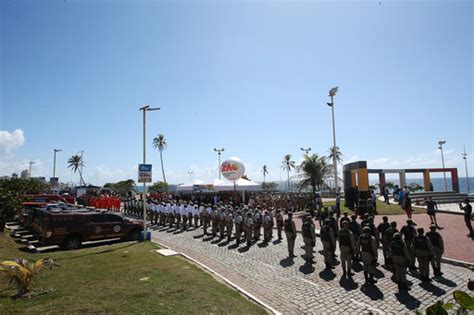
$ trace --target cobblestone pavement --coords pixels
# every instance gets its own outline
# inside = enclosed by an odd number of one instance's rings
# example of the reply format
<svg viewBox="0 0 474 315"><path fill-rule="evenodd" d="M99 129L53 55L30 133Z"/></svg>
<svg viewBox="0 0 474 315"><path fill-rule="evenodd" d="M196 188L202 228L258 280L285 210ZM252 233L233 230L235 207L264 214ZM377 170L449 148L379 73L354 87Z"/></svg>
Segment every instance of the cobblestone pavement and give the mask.
<svg viewBox="0 0 474 315"><path fill-rule="evenodd" d="M455 214L443 213L438 213L436 216L438 225L445 228L439 231L443 238L445 245L445 250L444 257L468 262L474 264L474 238L468 236L468 231L464 221L464 216ZM427 214L415 214L411 217L416 224L417 222L417 227L423 227L427 233L429 230L429 226L431 222ZM389 215L389 222L396 221L398 229L400 230L402 226L406 224L407 216L405 215ZM301 231L301 220L304 215L303 213L299 213L294 216L297 229ZM382 220L382 216L378 214L375 218L375 224L378 225ZM319 229L319 223L316 223L316 228Z"/></svg>
<svg viewBox="0 0 474 315"><path fill-rule="evenodd" d="M175 230L153 228L152 239L165 245L176 251L181 252L206 265L269 305L285 314L358 313L371 311L375 313L405 313L418 308L423 309L439 300L452 301L452 292L457 289L467 290L467 279L474 276L468 269L447 265L443 266L444 276L436 279L431 283L421 283L416 276L409 275L408 279L412 284L412 290L407 293L398 293L397 286L390 278L392 274L380 266L376 275L379 282L375 285L364 286L364 277L359 264L354 265L355 275L352 281L342 278L342 271L340 265L332 271L324 271L323 257L318 252L323 249L318 237L316 244L316 264L311 268L304 264L303 238L299 234L296 240L295 254L299 257L292 259L287 258L286 239L280 242L275 240L266 246L259 242L248 248L243 244L237 246L233 240L230 244L203 235L201 229L177 233ZM379 252L379 261L383 260L382 256Z"/></svg>

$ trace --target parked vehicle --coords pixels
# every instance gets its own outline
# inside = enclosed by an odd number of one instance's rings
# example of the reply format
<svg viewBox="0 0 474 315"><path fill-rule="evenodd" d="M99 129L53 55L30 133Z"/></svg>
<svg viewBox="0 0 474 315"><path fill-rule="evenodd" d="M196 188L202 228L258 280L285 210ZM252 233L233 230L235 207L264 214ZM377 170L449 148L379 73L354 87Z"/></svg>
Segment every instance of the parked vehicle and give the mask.
<svg viewBox="0 0 474 315"><path fill-rule="evenodd" d="M133 219L130 219L119 214L111 212L101 212L96 210L78 207L65 209L58 207L35 208L34 232L36 233L41 244L46 245L58 245L66 249L76 249L80 247L83 242L119 238L123 239L136 240L140 239L143 226L141 222Z"/></svg>

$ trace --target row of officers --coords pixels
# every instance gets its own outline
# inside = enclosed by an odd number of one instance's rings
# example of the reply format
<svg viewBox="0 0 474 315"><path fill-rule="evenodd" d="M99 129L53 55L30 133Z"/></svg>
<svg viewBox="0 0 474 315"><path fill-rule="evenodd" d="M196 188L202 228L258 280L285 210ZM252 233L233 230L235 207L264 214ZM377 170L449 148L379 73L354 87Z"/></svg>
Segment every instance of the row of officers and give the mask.
<svg viewBox="0 0 474 315"><path fill-rule="evenodd" d="M435 276L441 276L441 258L444 251L443 237L437 231L437 225L431 225L429 232L425 234L423 228L415 228L416 224L410 219L399 231L396 222L388 223L388 218L384 216L380 224L375 226L373 217L366 214L359 221L355 215L349 216L346 211L338 220L331 210L328 217L322 222L320 234L323 250L324 262L327 269L333 269L337 263L335 251L339 243L341 266L345 277L352 277L352 263L361 261L363 265L364 277L367 284L377 283L374 277L378 263L378 247L382 247L385 267L394 273L393 279L398 285L400 291L409 290L406 279L408 269L414 270L418 269L422 281L430 281L430 263ZM203 229L203 234L222 239L227 238L228 243L234 238L237 244L245 242L248 247L260 239L263 227L263 242L268 243L273 238L274 226L276 226L278 240L282 240L282 233L286 235L289 257L294 258L295 241L298 235L292 213L281 210L272 211L264 210L259 206L253 209L247 206L237 208L221 203L217 205L186 203L161 203L149 202L147 206L148 219L157 226L186 230L191 227ZM303 219L301 230L304 243L306 264L314 264L314 248L316 244L316 230L314 221L308 216ZM133 215L133 207L139 217L142 205L126 205L125 212ZM418 260L418 268L414 264ZM283 219L286 212L287 218Z"/></svg>
<svg viewBox="0 0 474 315"><path fill-rule="evenodd" d="M337 243L339 244L341 265L344 277L351 277L353 274L351 270L353 261L362 261L364 276L366 284L373 284L377 282L374 276L378 262L378 249L381 244L385 267L393 272L393 279L398 285L399 291L406 291L410 289L407 284L406 277L408 269L414 270L419 269L420 278L424 282L430 282L430 263L436 276L441 276L441 258L444 251L443 237L437 232L437 225L430 225L430 231L425 234L424 228L415 228L416 224L411 220L407 220L407 224L398 231L396 222L389 223L387 217L383 217L383 222L376 227L373 223L373 218L365 215L360 224L355 216L348 217L346 212L337 225L333 215L324 221L320 231L320 236L323 247L324 261L327 269L333 269L337 262L335 253ZM303 220L302 233L306 251L305 255L307 264L314 263L313 249L316 243L315 226L310 216ZM289 256L294 258L294 241L296 237L296 229L290 213L285 222L285 231L287 236ZM418 269L414 264L418 260Z"/></svg>

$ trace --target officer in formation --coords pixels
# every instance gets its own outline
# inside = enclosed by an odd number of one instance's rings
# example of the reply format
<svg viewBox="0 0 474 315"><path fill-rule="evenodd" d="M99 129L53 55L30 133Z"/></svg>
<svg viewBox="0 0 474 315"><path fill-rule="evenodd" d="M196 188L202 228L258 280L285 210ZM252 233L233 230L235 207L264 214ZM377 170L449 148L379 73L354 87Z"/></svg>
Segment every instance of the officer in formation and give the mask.
<svg viewBox="0 0 474 315"><path fill-rule="evenodd" d="M353 233L349 229L349 219L342 221L341 228L338 234L339 245L340 249L341 260L341 264L343 271L343 276L350 277L354 274L351 271L352 264L352 260L355 250L356 243L355 242Z"/></svg>
<svg viewBox="0 0 474 315"><path fill-rule="evenodd" d="M288 212L288 218L284 221L284 225L286 237L287 238L288 248L289 258L292 258L291 259L295 257L294 252L295 241L297 236L297 232L295 224L292 218L292 212Z"/></svg>
<svg viewBox="0 0 474 315"><path fill-rule="evenodd" d="M363 265L364 276L366 284L371 283L375 283L378 281L374 277L375 272L376 268L376 263L378 255L378 245L375 238L371 233L371 229L370 226L364 226L362 230L362 234L360 237L361 259L362 259Z"/></svg>
<svg viewBox="0 0 474 315"><path fill-rule="evenodd" d="M384 235L386 230L390 227L390 222L389 224L387 215L382 217L382 222L379 224L377 228L379 236L379 239L382 245L382 249L384 258L384 265L386 266L388 265L389 255L389 250L390 244L385 241Z"/></svg>
<svg viewBox="0 0 474 315"><path fill-rule="evenodd" d="M410 290L409 286L408 286L406 281L407 267L411 264L412 258L409 252L405 243L402 239L401 233L396 232L393 236L393 239L389 245L389 255L391 258L393 266L394 279L398 286L399 291L406 291Z"/></svg>
<svg viewBox="0 0 474 315"><path fill-rule="evenodd" d="M284 224L284 221L283 216L281 212L282 211L278 209L275 216L277 229L278 240L282 240L282 232Z"/></svg>
<svg viewBox="0 0 474 315"><path fill-rule="evenodd" d="M431 224L430 227L430 232L426 233L426 236L430 241L432 245L433 249L433 258L431 262L435 277L436 276L442 276L443 274L441 271L441 259L444 252L444 244L443 239L440 233L437 232L438 226L435 224Z"/></svg>
<svg viewBox="0 0 474 315"><path fill-rule="evenodd" d="M331 226L331 219L325 219L320 231L320 236L323 246L323 253L326 269L333 269L334 259L334 255L336 247L336 242L335 233Z"/></svg>
<svg viewBox="0 0 474 315"><path fill-rule="evenodd" d="M408 219L406 225L401 228L400 233L403 237L405 243L409 251L411 257L411 261L412 263L409 267L409 269L414 270L416 269L415 264L414 257L414 253L412 249L412 245L416 234L416 230L414 226L417 225L410 219Z"/></svg>
<svg viewBox="0 0 474 315"><path fill-rule="evenodd" d="M314 263L313 258L313 248L315 247L316 243L316 238L315 227L313 222L311 218L311 216L307 216L304 220L302 227L302 232L303 240L305 244L305 250L306 264L310 265Z"/></svg>
<svg viewBox="0 0 474 315"><path fill-rule="evenodd" d="M414 252L415 256L418 260L419 268L420 275L423 282L431 282L429 275L429 266L431 261L434 257L434 252L432 244L429 238L424 235L424 228L418 228L417 230L418 234L415 236L411 246L412 252Z"/></svg>

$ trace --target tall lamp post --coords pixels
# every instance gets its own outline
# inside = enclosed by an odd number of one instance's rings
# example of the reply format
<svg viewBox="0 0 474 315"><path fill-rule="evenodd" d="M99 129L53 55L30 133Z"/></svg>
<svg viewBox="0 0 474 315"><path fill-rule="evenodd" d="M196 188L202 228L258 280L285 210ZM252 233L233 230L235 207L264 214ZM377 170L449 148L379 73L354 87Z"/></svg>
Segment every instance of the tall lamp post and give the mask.
<svg viewBox="0 0 474 315"><path fill-rule="evenodd" d="M305 152L305 155L309 155L308 154L311 150L311 148L310 147L306 149L302 147L299 149L304 152Z"/></svg>
<svg viewBox="0 0 474 315"><path fill-rule="evenodd" d="M331 99L331 102L326 104L331 107L332 115L333 136L333 162L334 174L335 192L337 195L338 189L337 166L336 151L337 153L336 144L336 137L335 124L334 103L334 99L333 99L336 94L338 90L338 86L333 88L329 90L329 95Z"/></svg>
<svg viewBox="0 0 474 315"><path fill-rule="evenodd" d="M53 168L53 177L57 177L55 176L56 168L56 154L57 152L61 152L63 150L59 149L54 149L54 153Z"/></svg>
<svg viewBox="0 0 474 315"><path fill-rule="evenodd" d="M220 180L221 178L220 166L221 164L221 153L224 152L225 149L223 148L220 149L214 148L214 151L217 152L218 156L218 175Z"/></svg>
<svg viewBox="0 0 474 315"><path fill-rule="evenodd" d="M146 113L147 111L151 111L160 110L160 108L152 108L148 105L138 109L142 111L143 111L143 164L146 164ZM146 182L143 182L143 240L146 240L146 187Z"/></svg>
<svg viewBox="0 0 474 315"><path fill-rule="evenodd" d="M467 187L467 193L469 196L470 192L470 188L469 177L468 170L467 155L466 151L464 146L464 152L462 154L463 160L464 158L465 166L466 175Z"/></svg>
<svg viewBox="0 0 474 315"><path fill-rule="evenodd" d="M34 161L30 161L29 164L29 178L33 177L31 175L32 169L32 165L36 163Z"/></svg>
<svg viewBox="0 0 474 315"><path fill-rule="evenodd" d="M187 172L190 178L190 182L192 182L192 178L193 172L191 171L189 171Z"/></svg>
<svg viewBox="0 0 474 315"><path fill-rule="evenodd" d="M440 149L441 153L442 162L443 172L445 188L445 192L446 191L448 190L447 185L447 183L446 174L444 170L445 166L444 160L443 147L443 145L447 142L443 140L440 141L438 141L439 146L438 149Z"/></svg>

